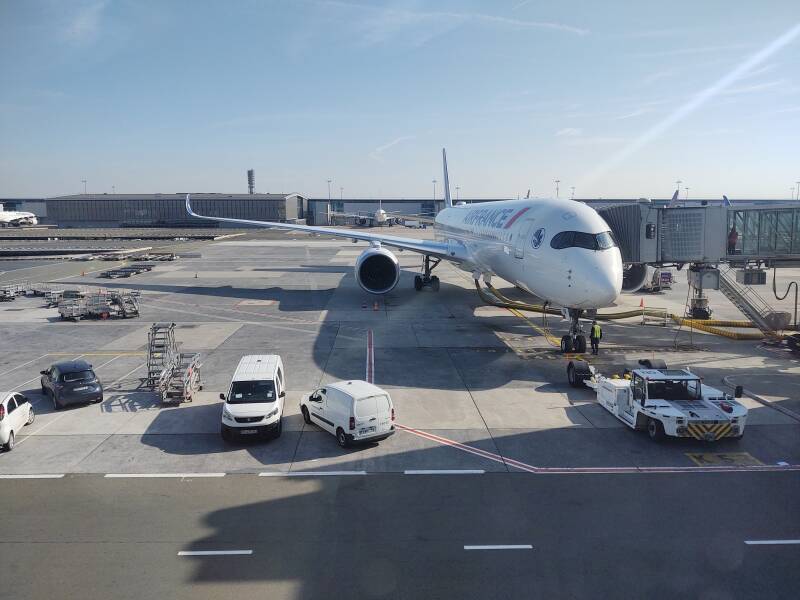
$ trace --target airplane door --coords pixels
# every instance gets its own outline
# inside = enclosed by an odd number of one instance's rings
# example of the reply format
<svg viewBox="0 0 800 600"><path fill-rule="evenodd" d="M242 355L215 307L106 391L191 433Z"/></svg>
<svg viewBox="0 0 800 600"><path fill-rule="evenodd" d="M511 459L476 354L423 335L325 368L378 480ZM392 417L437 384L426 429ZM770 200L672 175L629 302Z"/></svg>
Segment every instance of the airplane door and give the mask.
<svg viewBox="0 0 800 600"><path fill-rule="evenodd" d="M533 225L533 219L527 219L522 225L515 241L514 252L515 258L522 259L524 256L524 248Z"/></svg>

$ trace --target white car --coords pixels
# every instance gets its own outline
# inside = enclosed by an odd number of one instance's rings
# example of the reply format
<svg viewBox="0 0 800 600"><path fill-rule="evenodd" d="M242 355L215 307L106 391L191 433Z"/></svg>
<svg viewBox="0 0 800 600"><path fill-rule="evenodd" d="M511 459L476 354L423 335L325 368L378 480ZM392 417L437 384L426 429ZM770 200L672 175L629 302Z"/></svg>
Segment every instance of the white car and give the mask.
<svg viewBox="0 0 800 600"><path fill-rule="evenodd" d="M0 443L8 452L14 448L16 435L24 426L32 424L35 417L34 409L28 399L21 393L10 392L0 395L4 399L0 403Z"/></svg>
<svg viewBox="0 0 800 600"><path fill-rule="evenodd" d="M336 436L338 444L342 447L346 447L355 442L368 442L382 440L394 434L395 412L390 395L384 390L365 381L352 380L329 384L301 398L300 409L306 424L313 423Z"/></svg>
<svg viewBox="0 0 800 600"><path fill-rule="evenodd" d="M275 355L248 355L242 357L234 373L227 395L223 393L219 396L224 402L221 417L221 435L226 442L238 437L267 437L276 438L281 435L283 410L286 393L286 384L281 356Z"/></svg>

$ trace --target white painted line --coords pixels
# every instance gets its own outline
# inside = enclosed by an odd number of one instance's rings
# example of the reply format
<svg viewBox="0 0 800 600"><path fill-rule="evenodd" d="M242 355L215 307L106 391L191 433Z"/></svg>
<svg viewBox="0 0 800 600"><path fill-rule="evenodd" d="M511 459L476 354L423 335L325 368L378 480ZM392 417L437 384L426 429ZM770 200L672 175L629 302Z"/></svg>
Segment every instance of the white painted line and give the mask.
<svg viewBox="0 0 800 600"><path fill-rule="evenodd" d="M1 377L16 370L37 361L47 357L49 354L44 354L41 356L21 364L0 374Z"/></svg>
<svg viewBox="0 0 800 600"><path fill-rule="evenodd" d="M291 472L262 472L258 475L262 477L285 476L290 477L313 476L340 476L363 475L367 475L367 471L295 471Z"/></svg>
<svg viewBox="0 0 800 600"><path fill-rule="evenodd" d="M63 478L65 474L25 474L15 475L12 474L8 475L0 475L0 479L56 479Z"/></svg>
<svg viewBox="0 0 800 600"><path fill-rule="evenodd" d="M403 474L410 475L440 475L463 474L483 474L486 472L483 470L405 470Z"/></svg>
<svg viewBox="0 0 800 600"><path fill-rule="evenodd" d="M533 549L532 545L465 545L463 550L531 550Z"/></svg>
<svg viewBox="0 0 800 600"><path fill-rule="evenodd" d="M105 388L108 390L112 389L114 387L129 376L146 365L146 363L143 363L117 379Z"/></svg>
<svg viewBox="0 0 800 600"><path fill-rule="evenodd" d="M780 461L776 463L778 464L776 465L781 466L789 466L789 463L785 461Z"/></svg>
<svg viewBox="0 0 800 600"><path fill-rule="evenodd" d="M253 550L213 550L211 551L182 551L178 552L178 556L206 556L229 555L253 555Z"/></svg>
<svg viewBox="0 0 800 600"><path fill-rule="evenodd" d="M215 478L224 477L227 473L211 472L209 473L111 473L103 475L106 478Z"/></svg>
<svg viewBox="0 0 800 600"><path fill-rule="evenodd" d="M747 545L791 545L800 544L800 539L786 539L784 540L746 540L745 543Z"/></svg>

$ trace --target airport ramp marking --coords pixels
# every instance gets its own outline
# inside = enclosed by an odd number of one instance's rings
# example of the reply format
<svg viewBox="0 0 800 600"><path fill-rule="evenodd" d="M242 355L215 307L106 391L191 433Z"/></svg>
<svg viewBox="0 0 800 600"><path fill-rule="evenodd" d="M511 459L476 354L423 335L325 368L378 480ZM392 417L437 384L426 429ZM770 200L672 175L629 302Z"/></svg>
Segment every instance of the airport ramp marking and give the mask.
<svg viewBox="0 0 800 600"><path fill-rule="evenodd" d="M686 453L687 457L700 467L721 466L762 466L765 464L746 452L731 452L729 453Z"/></svg>

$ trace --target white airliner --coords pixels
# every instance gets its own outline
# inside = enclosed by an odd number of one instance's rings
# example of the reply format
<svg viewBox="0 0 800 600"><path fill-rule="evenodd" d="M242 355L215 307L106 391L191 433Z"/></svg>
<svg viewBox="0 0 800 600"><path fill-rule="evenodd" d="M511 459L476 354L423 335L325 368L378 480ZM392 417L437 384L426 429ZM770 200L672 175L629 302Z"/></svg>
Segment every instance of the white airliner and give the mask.
<svg viewBox="0 0 800 600"><path fill-rule="evenodd" d="M355 265L355 277L362 289L372 294L387 294L399 283L400 269L397 258L387 247L423 254L423 272L414 278L415 289L420 290L427 285L438 291L440 280L430 272L444 259L471 273L477 282L482 276L487 283L494 274L526 290L550 304L564 307L572 321L570 332L561 339L562 351L584 351L586 346L579 319L585 310L609 306L617 299L622 289L623 266L620 252L607 224L594 209L580 202L556 199L516 200L453 206L450 195L446 156L443 148L445 207L435 218L435 241L401 237L352 230L199 215L192 211L189 194L185 199L188 215L204 219L282 229L311 232L369 242L370 246L358 258Z"/></svg>
<svg viewBox="0 0 800 600"><path fill-rule="evenodd" d="M18 211L6 211L0 202L0 227L28 225L34 225L38 224L38 219L34 213Z"/></svg>
<svg viewBox="0 0 800 600"><path fill-rule="evenodd" d="M379 226L391 226L395 224L400 224L406 220L414 220L420 222L434 224L434 218L426 215L408 214L393 212L388 212L382 208L382 201L379 199L379 207L373 214L356 214L335 212L331 212L329 216L334 217L352 219L354 223L360 226L366 226L370 227Z"/></svg>

